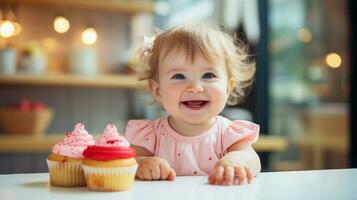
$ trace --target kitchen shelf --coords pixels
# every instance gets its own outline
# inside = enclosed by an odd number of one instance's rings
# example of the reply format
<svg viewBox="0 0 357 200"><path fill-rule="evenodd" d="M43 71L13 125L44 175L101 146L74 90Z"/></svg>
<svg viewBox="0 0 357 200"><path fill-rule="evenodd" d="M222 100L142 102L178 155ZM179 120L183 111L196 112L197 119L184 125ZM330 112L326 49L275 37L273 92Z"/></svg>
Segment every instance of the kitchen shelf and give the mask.
<svg viewBox="0 0 357 200"><path fill-rule="evenodd" d="M75 8L91 10L97 10L118 12L131 14L135 13L144 12L155 13L155 4L153 1L143 0L2 0L2 3L16 4L21 5L26 5L45 6L69 8L71 9Z"/></svg>
<svg viewBox="0 0 357 200"><path fill-rule="evenodd" d="M14 85L37 86L67 86L84 87L107 88L122 88L137 89L145 87L145 81L140 82L136 76L132 75L107 75L85 76L74 75L58 74L53 74L51 75L0 75L0 85Z"/></svg>
<svg viewBox="0 0 357 200"><path fill-rule="evenodd" d="M20 135L6 135L4 134L0 136L0 153L25 153L23 152L32 153L45 153L50 152L53 145L62 140L63 140L64 136L63 134L46 134L42 136ZM286 150L287 146L287 142L284 137L260 135L258 141L252 145L257 152L280 152ZM98 138L98 135L94 135L93 134L94 138Z"/></svg>

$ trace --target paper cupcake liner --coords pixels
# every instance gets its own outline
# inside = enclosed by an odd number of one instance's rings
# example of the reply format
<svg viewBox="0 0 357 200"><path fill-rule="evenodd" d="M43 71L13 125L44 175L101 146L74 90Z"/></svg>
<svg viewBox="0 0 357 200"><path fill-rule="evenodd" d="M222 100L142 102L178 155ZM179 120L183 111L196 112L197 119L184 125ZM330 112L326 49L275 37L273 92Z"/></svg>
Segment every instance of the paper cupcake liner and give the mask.
<svg viewBox="0 0 357 200"><path fill-rule="evenodd" d="M132 187L136 172L138 165L139 164L135 164L135 165L127 167L119 167L107 168L95 167L87 166L83 165L83 168L86 179L86 182L89 189L99 191L119 191L128 190Z"/></svg>
<svg viewBox="0 0 357 200"><path fill-rule="evenodd" d="M47 163L49 171L50 180L50 184L54 186L69 187L77 187L84 186L86 185L85 178L81 163L77 163L67 162L64 163L56 161L48 160L47 158Z"/></svg>
<svg viewBox="0 0 357 200"><path fill-rule="evenodd" d="M97 167L93 167L84 165L82 166L85 173L86 174L105 175L130 175L135 174L138 166L136 163L135 165L127 167L115 167L111 168Z"/></svg>

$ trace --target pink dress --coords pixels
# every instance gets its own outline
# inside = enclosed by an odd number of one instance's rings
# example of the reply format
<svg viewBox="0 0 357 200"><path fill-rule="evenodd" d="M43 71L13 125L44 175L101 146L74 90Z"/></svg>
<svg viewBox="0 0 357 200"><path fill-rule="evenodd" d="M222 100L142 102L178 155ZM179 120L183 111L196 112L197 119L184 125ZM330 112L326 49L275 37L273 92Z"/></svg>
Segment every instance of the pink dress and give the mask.
<svg viewBox="0 0 357 200"><path fill-rule="evenodd" d="M168 122L168 117L159 118L153 121L149 120L130 120L127 125L125 135L130 143L137 146L143 147L150 151L154 156L161 157L167 160L170 165L175 171L177 175L208 175L212 170L216 162L227 153L227 149L236 142L247 138L252 143L257 141L259 133L259 125L253 123L248 121L240 120L232 121L219 115L216 121L212 128L211 128L201 135L190 137L183 136L179 134L171 128Z"/></svg>

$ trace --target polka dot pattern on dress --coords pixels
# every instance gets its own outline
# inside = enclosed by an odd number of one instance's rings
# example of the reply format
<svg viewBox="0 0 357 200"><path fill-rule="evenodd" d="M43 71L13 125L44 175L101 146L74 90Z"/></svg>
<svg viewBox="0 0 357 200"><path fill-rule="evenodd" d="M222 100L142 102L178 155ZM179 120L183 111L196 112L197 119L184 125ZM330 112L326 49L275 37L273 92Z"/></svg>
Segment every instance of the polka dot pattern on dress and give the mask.
<svg viewBox="0 0 357 200"><path fill-rule="evenodd" d="M232 121L223 117L218 117L216 121L218 123L200 137L186 137L181 135L171 128L168 117L163 117L153 120L131 120L130 127L125 131L125 135L132 144L146 149L154 155L159 155L167 160L178 175L194 176L205 175L212 169L216 162L226 154L228 148L234 143L243 139L251 140L253 142L257 139L259 127L258 125L251 125L250 123L238 120ZM256 126L257 132L246 127L251 127Z"/></svg>

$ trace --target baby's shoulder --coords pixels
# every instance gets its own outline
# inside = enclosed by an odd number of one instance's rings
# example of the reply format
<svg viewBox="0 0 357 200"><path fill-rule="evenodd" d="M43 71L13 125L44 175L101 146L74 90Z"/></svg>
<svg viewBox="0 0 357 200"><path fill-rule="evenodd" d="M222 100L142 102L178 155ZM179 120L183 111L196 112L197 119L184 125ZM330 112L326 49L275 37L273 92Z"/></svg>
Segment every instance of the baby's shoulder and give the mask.
<svg viewBox="0 0 357 200"><path fill-rule="evenodd" d="M155 132L160 129L158 128L164 125L166 119L167 118L163 117L160 118L154 120L146 119L133 119L128 121L126 128L126 130L130 130L134 129L138 130L149 129Z"/></svg>
<svg viewBox="0 0 357 200"><path fill-rule="evenodd" d="M235 133L236 131L241 132L242 132L243 129L257 130L258 129L259 131L259 125L256 124L252 122L245 120L231 120L225 117L221 116L220 115L218 119L219 126L221 131L219 132L223 134L227 132L231 132L233 129Z"/></svg>
<svg viewBox="0 0 357 200"><path fill-rule="evenodd" d="M227 129L233 122L233 121L227 118L222 116L218 116L217 119L217 123L219 127L220 130L223 131Z"/></svg>

